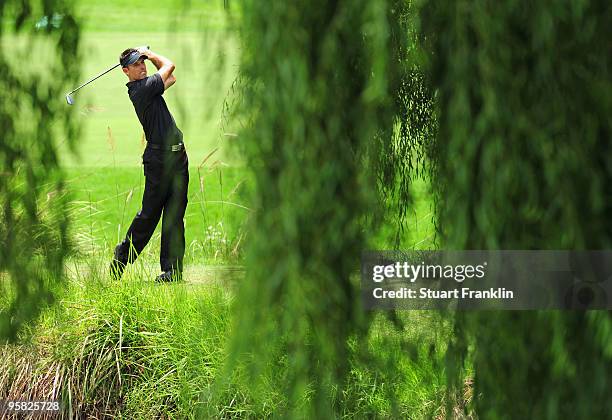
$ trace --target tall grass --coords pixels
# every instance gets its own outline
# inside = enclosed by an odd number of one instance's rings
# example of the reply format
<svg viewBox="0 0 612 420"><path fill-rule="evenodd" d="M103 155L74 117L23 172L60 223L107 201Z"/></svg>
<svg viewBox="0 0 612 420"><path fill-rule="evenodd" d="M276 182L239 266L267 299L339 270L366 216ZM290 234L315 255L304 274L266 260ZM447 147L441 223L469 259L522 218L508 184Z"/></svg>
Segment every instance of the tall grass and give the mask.
<svg viewBox="0 0 612 420"><path fill-rule="evenodd" d="M110 282L106 275L106 259L100 254L84 263L70 265L68 287L58 292L58 302L45 310L39 322L30 324L21 336L20 344L0 348L0 399L61 399L65 418L99 418L110 416L139 419L162 418L255 418L270 417L286 406L286 397L279 386L289 364L284 346L269 349L279 357L263 373L265 377L257 389L252 388L240 367L229 378L221 379L234 292L243 280L242 273L219 268L213 273L198 273L199 282L155 285L150 282L151 270L144 262L137 262L121 282ZM392 319L383 313L377 314L366 345L358 346L356 341L351 344L351 373L348 387L336 397L345 417L398 416L406 418L429 418L443 407L444 392L443 357L445 340L449 330L436 313L403 313L400 319ZM307 391L302 397L305 403L311 396ZM222 386L221 393L212 391ZM379 365L392 362L388 367Z"/></svg>
<svg viewBox="0 0 612 420"><path fill-rule="evenodd" d="M186 251L185 260L187 264L202 264L239 263L245 235L244 224L251 211L243 202L237 191L248 181L246 171L238 167L225 167L218 160L209 165L190 169L189 202L185 218L186 236ZM73 194L69 206L69 215L73 222L70 233L79 256L86 257L95 251L105 250L110 257L113 247L122 239L132 219L140 207L143 187L141 168L111 167L84 169L69 172L68 189ZM142 254L146 259L156 261L159 254L160 230L159 226Z"/></svg>
<svg viewBox="0 0 612 420"><path fill-rule="evenodd" d="M61 399L67 414L78 418L125 414L132 418L152 418L161 413L178 418L186 418L175 413L192 413L200 395L213 380L216 368L223 358L223 346L230 300L228 291L212 280L190 285L155 285L143 280L152 278L144 264L136 264L136 269L126 273L125 281L113 283L106 279L105 260L99 257L96 264L85 267L74 265L69 288L63 292L59 304L47 310L38 324L30 327L21 347L4 348L0 388L5 397L32 396L40 390L53 390L49 395Z"/></svg>

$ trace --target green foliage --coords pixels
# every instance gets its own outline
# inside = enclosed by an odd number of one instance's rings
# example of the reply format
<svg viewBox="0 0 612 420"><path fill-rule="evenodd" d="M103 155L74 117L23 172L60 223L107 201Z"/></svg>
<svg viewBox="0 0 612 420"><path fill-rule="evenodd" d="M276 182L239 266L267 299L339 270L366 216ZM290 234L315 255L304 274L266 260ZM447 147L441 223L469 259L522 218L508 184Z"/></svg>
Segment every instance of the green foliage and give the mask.
<svg viewBox="0 0 612 420"><path fill-rule="evenodd" d="M434 156L437 167L434 181L438 194L438 221L444 249L609 249L612 244L611 201L612 191L611 138L612 92L611 63L612 10L607 0L526 3L522 1L427 3L421 13L422 38L430 54L429 76L438 93L439 132ZM475 372L476 412L483 418L605 418L612 410L609 395L612 373L610 348L612 319L609 313L505 313L461 314L455 326L455 336L449 355L451 379L459 386L464 361L473 360Z"/></svg>
<svg viewBox="0 0 612 420"><path fill-rule="evenodd" d="M388 211L387 218L395 221L396 229L395 247L400 246L402 237L407 235L407 219L414 205L411 187L416 177L426 179L435 169L436 160L427 160L426 157L435 153L437 122L434 110L434 93L427 73L423 71L422 52L418 38L418 7L413 0L395 0L388 5L390 42L389 49L392 61L398 64L398 72L392 74L389 81L394 119L392 124L380 127L371 155L375 162L375 170L378 177L378 189Z"/></svg>
<svg viewBox="0 0 612 420"><path fill-rule="evenodd" d="M366 153L379 129L393 125L393 107L389 100L391 80L395 80L398 64L390 52L390 16L387 2L351 1L246 2L242 3L242 106L237 112L248 122L240 136L244 154L255 180L250 199L255 211L252 216L246 253L247 279L240 291L236 306L237 321L233 331L233 360L253 354L252 378L279 357L278 347L288 360L287 373L281 388L288 398L287 413L328 417L336 408L331 401L332 390L343 388L348 374L348 339L363 334L366 323L358 303L358 285L353 275L366 239L360 222L376 209L371 166Z"/></svg>
<svg viewBox="0 0 612 420"><path fill-rule="evenodd" d="M443 409L446 385L444 371L444 356L451 329L451 323L447 317L434 312L417 311L411 312L381 312L374 315L367 336L361 340L353 339L349 341L351 370L346 386L342 391L339 415L350 418L408 418L413 419L440 418L440 413Z"/></svg>
<svg viewBox="0 0 612 420"><path fill-rule="evenodd" d="M0 278L4 304L0 316L0 337L14 339L19 326L25 321L37 315L41 304L51 300L48 283L62 279L64 256L68 248L67 235L68 220L66 214L67 202L63 177L58 164L57 144L60 140L72 145L78 133L78 126L70 119L71 114L64 100L67 87L78 79L77 53L79 45L79 28L73 17L71 4L63 1L43 1L39 2L3 1L0 5L0 44L13 43L10 55L5 48L0 49L0 133L0 160L2 175L0 179ZM35 30L35 22L45 15L50 21L55 14L62 15L61 20L53 20L54 24ZM35 60L45 62L45 66L29 66Z"/></svg>

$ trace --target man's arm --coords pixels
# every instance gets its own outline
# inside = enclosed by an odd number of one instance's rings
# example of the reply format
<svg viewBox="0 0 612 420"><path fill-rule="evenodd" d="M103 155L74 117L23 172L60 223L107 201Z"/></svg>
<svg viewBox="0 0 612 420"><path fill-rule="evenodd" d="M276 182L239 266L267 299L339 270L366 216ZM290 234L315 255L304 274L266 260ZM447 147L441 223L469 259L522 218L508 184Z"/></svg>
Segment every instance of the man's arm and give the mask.
<svg viewBox="0 0 612 420"><path fill-rule="evenodd" d="M169 78L164 82L164 86L165 90L166 90L172 86L176 81L176 79L174 75L172 73Z"/></svg>
<svg viewBox="0 0 612 420"><path fill-rule="evenodd" d="M175 65L172 61L165 57L155 53L145 48L140 48L139 51L140 53L145 54L158 70L164 84L165 89L167 89L175 83L176 79L172 73L175 69Z"/></svg>

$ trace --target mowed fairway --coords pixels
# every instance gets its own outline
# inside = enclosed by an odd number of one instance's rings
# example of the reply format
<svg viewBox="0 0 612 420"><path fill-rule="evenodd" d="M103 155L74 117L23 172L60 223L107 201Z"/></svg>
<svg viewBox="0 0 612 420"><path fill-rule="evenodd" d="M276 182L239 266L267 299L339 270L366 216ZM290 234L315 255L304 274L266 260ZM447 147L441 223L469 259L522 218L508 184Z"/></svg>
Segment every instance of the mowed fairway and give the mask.
<svg viewBox="0 0 612 420"><path fill-rule="evenodd" d="M186 9L182 2L166 3L152 9L150 4L141 2L105 2L100 4L83 0L78 9L85 19L82 36L82 81L88 80L116 63L121 52L128 47L147 45L154 51L175 61L177 83L163 95L179 127L183 132L190 163L189 203L185 217L187 250L187 262L228 260L238 255L244 221L250 210L240 200L237 187L246 180L246 171L242 169L240 160L230 142L238 140L234 133L225 131L222 122L223 105L236 74L238 52L236 40L230 35L221 2L197 3ZM62 145L62 161L67 170L69 191L72 195L73 231L78 249L84 253L96 250L107 252L124 236L129 224L140 207L144 182L142 156L145 145L143 131L127 94L127 78L119 67L74 94L74 116L82 125L83 132L77 144L77 156L70 153L66 144ZM159 250L160 224L143 256L146 260L156 261ZM148 75L153 74L157 69L147 61Z"/></svg>

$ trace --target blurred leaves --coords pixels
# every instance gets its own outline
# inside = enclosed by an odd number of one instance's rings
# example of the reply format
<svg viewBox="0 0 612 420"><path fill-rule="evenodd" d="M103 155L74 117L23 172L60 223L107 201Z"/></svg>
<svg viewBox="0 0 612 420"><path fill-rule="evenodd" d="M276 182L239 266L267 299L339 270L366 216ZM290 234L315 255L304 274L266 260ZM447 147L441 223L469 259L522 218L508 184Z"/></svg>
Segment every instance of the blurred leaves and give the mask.
<svg viewBox="0 0 612 420"><path fill-rule="evenodd" d="M432 156L436 168L434 182L437 192L438 224L445 249L609 249L612 245L612 100L612 65L612 8L608 1L564 1L553 3L529 3L517 0L496 2L480 1L426 2L420 14L424 49L428 54L429 65L425 68L435 89L439 118L435 152ZM481 418L607 418L612 409L608 394L612 378L612 358L606 352L612 339L610 313L496 312L459 314L448 356L450 383L460 388L466 362L473 362L475 373L475 409Z"/></svg>
<svg viewBox="0 0 612 420"><path fill-rule="evenodd" d="M394 116L391 124L380 127L372 147L371 154L378 179L377 187L387 210L387 218L394 219L397 228L396 247L400 242L400 236L404 232L406 221L412 204L411 181L418 177L426 179L435 171L435 156L437 125L435 110L435 96L429 77L424 68L422 42L419 38L418 3L406 0L395 0L388 4L389 37L386 48L392 56L391 60L398 65L398 71L390 76L389 98ZM426 159L432 155L434 159Z"/></svg>
<svg viewBox="0 0 612 420"><path fill-rule="evenodd" d="M380 128L393 126L392 82L399 77L399 62L392 57L390 31L393 24L388 2L343 1L317 1L277 2L265 3L247 0L242 3L242 59L239 79L240 99L234 111L245 124L240 136L243 151L255 180L250 201L254 207L246 250L247 278L240 291L236 306L237 321L233 336L233 362L238 358L250 361L252 379L256 383L263 369L274 364L283 354L287 357L287 374L282 383L282 391L288 398L287 413L327 418L337 409L331 395L340 394L348 375L348 338L368 328L358 304L358 285L353 278L365 240L361 221L376 210L375 175L367 153Z"/></svg>
<svg viewBox="0 0 612 420"><path fill-rule="evenodd" d="M71 110L65 105L63 92L79 78L78 56L79 29L72 13L72 4L64 1L5 1L0 4L1 30L0 41L9 47L0 50L0 90L3 94L0 98L0 163L0 273L2 300L0 312L0 337L14 340L21 325L38 315L41 306L52 301L51 286L62 279L64 258L69 250L68 235L67 197L57 151L59 142L65 142L73 149L80 128L71 117ZM35 21L46 15L56 24L47 26L44 31L36 32ZM58 15L62 16L61 21L52 17Z"/></svg>

